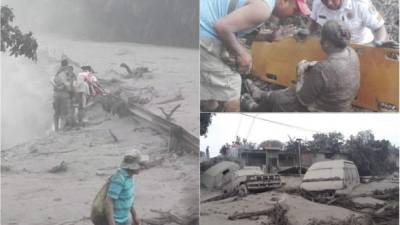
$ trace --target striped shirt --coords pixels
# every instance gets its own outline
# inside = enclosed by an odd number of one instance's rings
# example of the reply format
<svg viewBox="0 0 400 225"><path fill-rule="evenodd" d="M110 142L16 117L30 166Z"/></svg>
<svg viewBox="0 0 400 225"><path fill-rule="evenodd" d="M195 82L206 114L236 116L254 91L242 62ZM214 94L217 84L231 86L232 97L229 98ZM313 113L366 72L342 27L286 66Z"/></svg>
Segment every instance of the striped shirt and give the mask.
<svg viewBox="0 0 400 225"><path fill-rule="evenodd" d="M131 207L133 207L134 197L134 193L135 185L133 177L129 175L125 169L119 168L115 174L111 177L108 190L107 195L108 196L113 199L114 211L114 218L116 222L122 224L128 221Z"/></svg>

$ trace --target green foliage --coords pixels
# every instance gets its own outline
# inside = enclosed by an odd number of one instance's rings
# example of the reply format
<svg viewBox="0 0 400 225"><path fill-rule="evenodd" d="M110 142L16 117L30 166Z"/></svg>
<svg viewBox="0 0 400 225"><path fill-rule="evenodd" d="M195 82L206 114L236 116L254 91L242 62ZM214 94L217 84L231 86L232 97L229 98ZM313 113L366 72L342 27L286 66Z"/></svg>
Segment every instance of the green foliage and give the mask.
<svg viewBox="0 0 400 225"><path fill-rule="evenodd" d="M281 141L277 140L267 140L262 142L258 145L261 147L267 148L270 147L277 148L281 148L283 147L283 143Z"/></svg>
<svg viewBox="0 0 400 225"><path fill-rule="evenodd" d="M209 127L212 121L213 114L209 113L201 113L200 116L200 135L202 136L206 136L208 131L208 127Z"/></svg>
<svg viewBox="0 0 400 225"><path fill-rule="evenodd" d="M294 139L290 138L290 139L286 144L285 150L291 152L295 152L297 154L299 148L299 144L302 152L307 151L308 151L307 146L303 144L300 143Z"/></svg>
<svg viewBox="0 0 400 225"><path fill-rule="evenodd" d="M343 146L344 142L344 135L339 132L331 132L326 134L324 133L317 133L313 135L313 140L306 143L308 149L315 152L323 151L327 151L333 153L341 152L340 151Z"/></svg>
<svg viewBox="0 0 400 225"><path fill-rule="evenodd" d="M338 132L324 133L317 133L313 135L313 140L309 141L304 144L300 145L302 151L325 152L336 153L340 152L347 153L349 160L353 161L357 167L360 175L364 176L371 175L384 175L395 171L398 169L396 163L399 157L399 149L386 140L376 140L372 131L367 130L365 131L360 131L356 136L350 136L349 140L345 140L343 134ZM286 151L293 152L298 152L298 143L296 140L291 138L286 144Z"/></svg>
<svg viewBox="0 0 400 225"><path fill-rule="evenodd" d="M395 161L398 160L398 156L399 149L386 140L375 140L373 133L370 131L361 131L355 136L351 136L349 140L347 140L345 147L349 155L351 161L355 163L358 169L360 175L383 175L397 170ZM397 155L394 159L391 157Z"/></svg>
<svg viewBox="0 0 400 225"><path fill-rule="evenodd" d="M9 23L12 23L15 17L12 10L7 6L1 6L1 51L6 52L4 51L9 51L11 56L17 57L23 55L28 58L32 60L37 61L37 51L38 45L36 39L34 39L31 32L26 33L22 33L18 26L13 26Z"/></svg>

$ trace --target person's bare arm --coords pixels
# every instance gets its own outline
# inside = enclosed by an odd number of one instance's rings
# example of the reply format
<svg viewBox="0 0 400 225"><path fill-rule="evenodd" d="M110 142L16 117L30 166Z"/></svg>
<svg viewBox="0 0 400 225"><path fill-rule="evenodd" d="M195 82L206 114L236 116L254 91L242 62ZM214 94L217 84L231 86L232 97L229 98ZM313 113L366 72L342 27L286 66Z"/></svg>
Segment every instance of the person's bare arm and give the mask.
<svg viewBox="0 0 400 225"><path fill-rule="evenodd" d="M377 42L384 42L388 40L388 34L384 25L382 26L378 29L374 31L373 30L374 37L374 41Z"/></svg>
<svg viewBox="0 0 400 225"><path fill-rule="evenodd" d="M248 0L248 3L244 6L234 11L228 15L220 19L215 23L214 28L217 34L227 48L229 52L235 56L240 67L250 66L251 62L251 58L249 54L246 49L242 46L236 38L235 33L241 31L254 27L262 23L267 20L270 16L270 11L267 5L263 1L259 0Z"/></svg>
<svg viewBox="0 0 400 225"><path fill-rule="evenodd" d="M109 225L115 225L113 211L113 199L112 199L108 196L106 196L105 203L105 207L107 220Z"/></svg>
<svg viewBox="0 0 400 225"><path fill-rule="evenodd" d="M140 221L139 220L136 212L134 206L131 207L131 212L133 223L133 225L140 225Z"/></svg>

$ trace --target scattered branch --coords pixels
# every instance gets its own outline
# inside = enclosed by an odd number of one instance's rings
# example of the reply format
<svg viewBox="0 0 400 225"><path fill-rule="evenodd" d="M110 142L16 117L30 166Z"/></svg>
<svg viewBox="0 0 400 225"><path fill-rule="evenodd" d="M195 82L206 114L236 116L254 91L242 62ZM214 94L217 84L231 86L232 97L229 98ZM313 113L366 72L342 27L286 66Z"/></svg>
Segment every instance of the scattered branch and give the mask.
<svg viewBox="0 0 400 225"><path fill-rule="evenodd" d="M114 141L115 142L119 142L119 140L118 139L112 131L111 129L108 129L109 134L110 134Z"/></svg>
<svg viewBox="0 0 400 225"><path fill-rule="evenodd" d="M173 108L169 113L166 113L164 109L161 107L159 107L159 108L164 115L166 120L172 121L170 120L172 120L172 116L175 111L182 105L179 104Z"/></svg>

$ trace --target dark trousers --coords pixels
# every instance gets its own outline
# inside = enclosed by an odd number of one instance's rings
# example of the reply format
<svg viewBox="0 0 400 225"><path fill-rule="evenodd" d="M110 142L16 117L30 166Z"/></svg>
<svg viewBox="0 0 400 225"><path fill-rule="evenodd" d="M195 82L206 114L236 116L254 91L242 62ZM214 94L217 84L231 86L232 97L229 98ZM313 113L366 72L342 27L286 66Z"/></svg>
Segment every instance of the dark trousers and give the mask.
<svg viewBox="0 0 400 225"><path fill-rule="evenodd" d="M289 88L278 90L270 91L268 95L264 97L258 105L258 106L254 108L254 111L259 112L306 112L307 110L298 100L295 91L294 86L293 88Z"/></svg>

